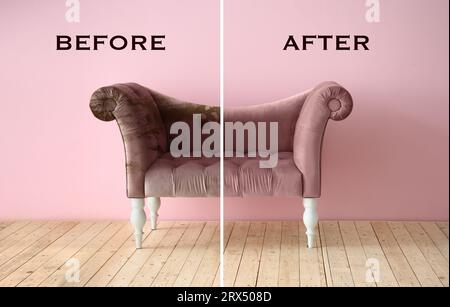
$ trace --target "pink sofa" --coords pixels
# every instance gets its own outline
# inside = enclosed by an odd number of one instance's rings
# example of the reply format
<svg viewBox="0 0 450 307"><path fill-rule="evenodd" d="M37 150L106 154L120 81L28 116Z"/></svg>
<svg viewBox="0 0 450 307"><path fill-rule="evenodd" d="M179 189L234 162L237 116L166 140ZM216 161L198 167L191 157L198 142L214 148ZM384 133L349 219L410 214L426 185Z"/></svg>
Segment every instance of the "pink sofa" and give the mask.
<svg viewBox="0 0 450 307"><path fill-rule="evenodd" d="M220 114L219 108L182 101L167 96L134 83L128 83L102 87L93 93L89 106L96 118L106 121L116 120L122 134L125 150L127 185L127 194L132 203L131 221L135 229L136 247L141 248L142 231L146 218L144 210L144 199L148 200L152 230L156 228L157 214L160 204L160 197L218 197L220 189L220 165L218 157L173 157L169 150L170 143L176 136L169 133L171 125L175 122L185 122L192 128L194 114L201 114L201 122L219 122ZM278 124L278 164L272 168L260 168L259 157L248 157L248 149L245 145L243 157L224 157L224 196L239 197L257 195L303 197L305 209L303 217L307 230L309 248L314 245L315 227L318 221L317 210L317 201L321 193L321 153L324 134L328 119L341 120L345 118L351 113L353 105L351 95L341 86L334 82L324 82L314 88L291 97L270 103L246 107L228 108L224 110L224 122L274 122Z"/></svg>

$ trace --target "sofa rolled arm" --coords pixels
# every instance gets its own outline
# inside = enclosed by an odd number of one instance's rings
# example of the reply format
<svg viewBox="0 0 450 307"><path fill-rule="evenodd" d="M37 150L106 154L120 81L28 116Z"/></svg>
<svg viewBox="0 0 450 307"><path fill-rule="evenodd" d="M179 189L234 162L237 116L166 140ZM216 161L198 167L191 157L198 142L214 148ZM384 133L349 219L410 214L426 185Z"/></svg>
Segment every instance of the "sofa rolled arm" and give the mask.
<svg viewBox="0 0 450 307"><path fill-rule="evenodd" d="M167 144L167 139L165 129L157 106L149 89L134 83L128 83L124 84L117 84L100 88L93 93L90 102L90 108L95 117L104 121L111 121L115 119L117 121L123 140L125 152L127 187L127 196L131 198L140 198L145 197L145 174L149 167L160 154L166 150Z"/></svg>
<svg viewBox="0 0 450 307"><path fill-rule="evenodd" d="M324 82L315 87L310 93L306 99L301 111L295 127L293 151L295 164L303 174L303 197L320 197L321 193L321 155L323 138L328 120L332 119L337 121L345 119L351 113L353 106L353 101L351 95L345 88L334 82Z"/></svg>

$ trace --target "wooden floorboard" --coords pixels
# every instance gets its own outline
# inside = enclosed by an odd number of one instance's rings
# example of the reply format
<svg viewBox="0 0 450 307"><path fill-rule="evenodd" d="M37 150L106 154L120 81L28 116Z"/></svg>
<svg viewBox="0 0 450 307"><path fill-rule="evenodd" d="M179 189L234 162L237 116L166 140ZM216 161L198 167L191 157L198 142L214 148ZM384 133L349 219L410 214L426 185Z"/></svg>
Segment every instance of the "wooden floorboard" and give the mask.
<svg viewBox="0 0 450 307"><path fill-rule="evenodd" d="M339 227L339 223L336 221L324 221L319 223L324 231L323 246L327 249L328 259L333 286L342 287L347 287L355 285L351 271L350 264Z"/></svg>
<svg viewBox="0 0 450 307"><path fill-rule="evenodd" d="M299 262L300 258L299 243L299 234L298 221L282 221L282 228L280 252L279 272L278 279L278 285L286 287L300 287L300 271Z"/></svg>
<svg viewBox="0 0 450 307"><path fill-rule="evenodd" d="M24 227L30 223L30 221L16 221L18 222L13 222L9 224L5 224L7 225L2 229L0 231L0 243L6 238L10 237L9 236L14 234Z"/></svg>
<svg viewBox="0 0 450 307"><path fill-rule="evenodd" d="M402 222L388 222L389 226L392 232L415 274L421 285L427 287L435 287L442 286L442 284L431 267L419 248L407 230Z"/></svg>
<svg viewBox="0 0 450 307"><path fill-rule="evenodd" d="M320 241L320 246L322 258L322 260L325 276L325 282L327 287L333 287L333 282L331 274L330 265L327 248L324 248L325 244L326 244L325 239L324 227L319 222L318 227L318 233ZM305 226L303 226L303 230L306 230ZM304 239L306 243L307 238L304 238ZM316 237L316 241L317 243L317 239ZM306 232L301 231L304 233ZM309 247L308 250L310 250Z"/></svg>
<svg viewBox="0 0 450 307"><path fill-rule="evenodd" d="M207 222L204 227L195 244L179 272L173 285L174 286L190 286L199 267L206 254L209 245L215 235L218 236L215 230L218 230L219 224L218 222Z"/></svg>
<svg viewBox="0 0 450 307"><path fill-rule="evenodd" d="M38 222L31 222L19 229L2 240L0 242L0 253L5 250L15 245L20 242L24 239L31 233L33 233L38 229L44 225L45 225L45 222L41 221L36 221Z"/></svg>
<svg viewBox="0 0 450 307"><path fill-rule="evenodd" d="M263 248L261 253L260 268L258 273L257 286L262 287L278 286L279 273L280 261L281 243L282 235L282 221L270 221L272 222L267 222L265 235L263 244Z"/></svg>
<svg viewBox="0 0 450 307"><path fill-rule="evenodd" d="M306 245L305 227L301 221L226 221L224 227L224 285L229 286L253 287L260 286L315 287L328 286L385 287L412 286L449 287L448 222L342 221L321 221L316 229L315 248L309 249ZM207 287L220 285L220 226L218 222L204 222L162 221L158 223L158 229L151 231L148 224L144 227L143 249L136 250L132 228L127 221L0 221L0 286L39 287L160 286L200 286Z"/></svg>
<svg viewBox="0 0 450 307"><path fill-rule="evenodd" d="M234 284L241 260L246 240L245 239L247 236L249 230L250 224L249 222L243 222L239 223L236 223L232 231L226 248L224 254L224 285L229 287L234 285Z"/></svg>
<svg viewBox="0 0 450 307"><path fill-rule="evenodd" d="M0 253L0 281L2 278L2 270L5 266L4 264L9 260L13 258L15 263L20 263L20 258L27 260L25 255L34 256L33 251L40 251L39 247L46 247L46 242L56 234L61 231L68 230L70 227L75 225L75 223L67 223L66 225L62 225L57 222L48 222L41 227L20 240L20 241L8 247L8 244L4 244L6 248L3 248L3 244L0 244L2 246L2 250ZM58 228L53 232L51 232L54 228ZM63 234L64 232L60 233Z"/></svg>
<svg viewBox="0 0 450 307"><path fill-rule="evenodd" d="M376 286L375 276L368 268L368 258L362 244L358 233L355 225L353 221L343 221L339 222L339 226L348 260L350 267L351 272L355 286L360 287L371 287Z"/></svg>
<svg viewBox="0 0 450 307"><path fill-rule="evenodd" d="M98 245L103 245L106 240L114 233L118 230L117 224L108 222L101 222L94 225L50 259L44 263L17 286L25 287L38 286L58 269L62 268L66 269L65 265L67 264L67 268L71 267L78 270L85 259L90 257L90 254L98 249ZM67 276L71 279L72 274Z"/></svg>
<svg viewBox="0 0 450 307"><path fill-rule="evenodd" d="M35 255L25 263L16 270L0 281L0 286L16 286L37 270L44 264L75 240L79 239L89 228L94 227L98 227L92 222L81 222L67 232L62 236Z"/></svg>
<svg viewBox="0 0 450 307"><path fill-rule="evenodd" d="M69 279L66 278L67 265L62 266L39 285L42 287L50 287L63 286L70 287L72 286L77 287L84 286L101 267L123 244L130 236L130 229L127 222L114 222L101 234L94 240L93 240L91 245L86 247L84 251L80 251L79 254L73 257L79 262L80 268L79 280Z"/></svg>
<svg viewBox="0 0 450 307"><path fill-rule="evenodd" d="M449 287L449 263L440 252L431 239L424 230L419 223L415 222L404 222L405 226L408 231L425 258L432 268L434 272L444 286Z"/></svg>
<svg viewBox="0 0 450 307"><path fill-rule="evenodd" d="M105 263L103 263L96 273L87 281L86 286L93 287L106 287L115 276L122 268L132 256L136 251L134 239L131 226L129 226L128 235L129 233L128 239L115 251L111 257L107 259ZM150 233L150 227L148 222L144 227L143 247L147 245L147 239ZM161 225L161 222L158 226L162 233L168 228L167 225ZM146 250L145 248L141 250Z"/></svg>
<svg viewBox="0 0 450 307"><path fill-rule="evenodd" d="M53 244L69 231L75 227L79 223L73 222L69 222L67 223L63 223L57 224L49 223L42 234L41 232L39 237L33 238L33 243L26 241L25 246L21 244L15 245L3 252L0 256L1 259L0 264L0 283L7 278L17 270L23 266L26 266L31 260L31 262L35 259L34 257Z"/></svg>
<svg viewBox="0 0 450 307"><path fill-rule="evenodd" d="M220 263L220 227L217 227L215 232L210 242L209 243L202 260L191 282L191 286L206 287L212 286L215 282L219 267ZM228 242L229 237L231 233L233 227L233 223L226 222L224 226L224 243Z"/></svg>
<svg viewBox="0 0 450 307"><path fill-rule="evenodd" d="M202 231L205 225L205 222L190 222L188 227L168 258L167 259L152 284L152 286L157 286L164 287L173 286L186 260L194 246Z"/></svg>
<svg viewBox="0 0 450 307"><path fill-rule="evenodd" d="M392 270L400 286L420 286L420 283L417 278L415 274L392 232L387 222L382 222L379 221L375 222L371 222L381 246L384 252Z"/></svg>
<svg viewBox="0 0 450 307"><path fill-rule="evenodd" d="M151 286L153 283L169 257L178 244L178 243L182 244L182 239L185 238L184 233L190 229L190 223L186 222L176 222L163 238L162 238L152 254L142 266L138 273L132 281L130 285L133 286ZM124 266L124 273L126 274L128 270ZM110 285L117 285L113 283ZM119 284L123 286L124 284Z"/></svg>
<svg viewBox="0 0 450 307"><path fill-rule="evenodd" d="M449 223L447 222L437 222L436 224L441 230L445 235L448 239L449 235Z"/></svg>
<svg viewBox="0 0 450 307"><path fill-rule="evenodd" d="M367 274L370 272L373 281L380 287L398 287L399 285L392 270L389 262L386 257L370 222L366 221L356 221L355 224L359 237L367 258L366 263Z"/></svg>
<svg viewBox="0 0 450 307"><path fill-rule="evenodd" d="M440 251L447 261L449 261L449 240L448 238L436 224L437 223L429 222L422 222L421 224L422 226L425 230L428 235Z"/></svg>
<svg viewBox="0 0 450 307"><path fill-rule="evenodd" d="M241 260L234 285L237 286L248 287L252 287L256 286L257 281L260 262L261 255L265 233L266 223L260 222L251 222L250 225L249 230L245 239L245 246L243 251Z"/></svg>
<svg viewBox="0 0 450 307"><path fill-rule="evenodd" d="M159 231L152 231L148 237L143 241L143 249L135 250L132 255L117 273L112 280L107 284L111 287L124 287L129 286L138 273L141 268L148 260L154 252L166 235L173 225L173 223L167 222L163 222L159 224Z"/></svg>
<svg viewBox="0 0 450 307"><path fill-rule="evenodd" d="M13 223L11 222L5 221L1 221L3 222L0 222L0 231L1 231Z"/></svg>

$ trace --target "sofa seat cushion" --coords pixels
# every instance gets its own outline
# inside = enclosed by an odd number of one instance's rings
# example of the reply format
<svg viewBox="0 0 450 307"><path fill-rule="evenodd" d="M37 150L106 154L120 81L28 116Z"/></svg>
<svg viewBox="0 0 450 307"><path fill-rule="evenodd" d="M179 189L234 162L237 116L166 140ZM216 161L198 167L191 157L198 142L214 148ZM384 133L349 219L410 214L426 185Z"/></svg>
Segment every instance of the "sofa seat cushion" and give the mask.
<svg viewBox="0 0 450 307"><path fill-rule="evenodd" d="M170 153L166 153L156 160L147 171L145 179L145 195L157 197L196 197L219 196L220 192L219 188L220 180L219 175L220 165L219 158L183 158L185 157L176 158L172 157Z"/></svg>
<svg viewBox="0 0 450 307"><path fill-rule="evenodd" d="M220 163L219 158L174 158L168 153L157 159L146 173L145 182L145 195L157 197L216 197L220 195ZM294 163L291 151L279 153L277 166L273 168L259 168L259 158L225 158L224 165L224 194L229 197L256 196L302 196L302 175Z"/></svg>
<svg viewBox="0 0 450 307"><path fill-rule="evenodd" d="M273 168L260 168L259 163L260 158L233 158L225 159L224 164L225 173L224 180L224 192L225 196L237 196L241 197L250 196L302 196L302 174L294 164L292 152L280 152L277 165Z"/></svg>

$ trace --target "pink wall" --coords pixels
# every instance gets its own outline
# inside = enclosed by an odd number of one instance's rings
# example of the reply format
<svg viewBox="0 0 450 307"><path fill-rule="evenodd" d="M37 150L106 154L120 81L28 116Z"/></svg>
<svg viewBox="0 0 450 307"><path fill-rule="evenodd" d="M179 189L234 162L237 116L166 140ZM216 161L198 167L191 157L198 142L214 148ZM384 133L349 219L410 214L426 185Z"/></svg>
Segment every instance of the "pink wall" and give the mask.
<svg viewBox="0 0 450 307"><path fill-rule="evenodd" d="M313 86L322 80L336 80L349 89L355 100L355 111L346 121L330 123L325 143L322 198L320 212L322 218L448 219L448 0L381 0L381 23L369 24L364 21L364 0L325 1L321 0L225 0L225 92L227 105L254 104L284 97ZM128 218L129 210L125 189L123 146L116 124L100 122L91 115L88 105L90 95L97 87L117 82L135 81L176 97L208 104L218 104L219 84L219 2L211 0L141 0L125 1L111 0L81 1L81 23L71 25L64 20L65 1L36 0L0 2L0 79L2 98L1 144L0 159L3 163L0 179L0 219L39 218L71 219L80 218ZM96 52L55 52L55 34L77 34L167 34L167 52L119 52L107 50ZM288 34L304 34L368 34L372 39L370 52L281 52ZM226 218L255 219L297 218L300 213L300 201L291 199L226 199ZM164 219L218 219L218 199L165 199L160 214Z"/></svg>
<svg viewBox="0 0 450 307"><path fill-rule="evenodd" d="M365 21L365 0L282 0L225 0L225 100L230 105L255 104L285 97L314 86L323 80L335 80L345 86L353 95L355 106L353 114L344 122L333 122L328 126L323 156L323 194L320 207L321 218L404 219L432 219L447 220L449 212L448 167L449 80L448 75L448 0L381 0L381 23L370 24ZM371 52L326 51L286 52L281 51L289 34L300 36L304 34L365 34L371 37ZM301 213L299 199L262 199L248 200L230 199L225 202L226 218L295 218Z"/></svg>
<svg viewBox="0 0 450 307"><path fill-rule="evenodd" d="M125 179L123 145L117 125L113 122L102 122L94 118L88 106L91 93L98 87L118 82L135 81L176 97L208 104L219 104L219 84L219 5L218 1L202 0L179 1L175 0L154 1L144 0L121 1L103 0L81 0L80 24L70 24L65 21L65 0L27 1L0 1L0 77L2 104L0 127L2 132L0 158L3 163L0 175L0 219L39 218L73 219L78 218L128 218L130 210L125 194ZM78 34L166 34L166 52L119 52L106 49L98 52L55 52L56 34ZM167 199L160 213L165 218L188 219L192 218L217 219L219 212L219 199Z"/></svg>

